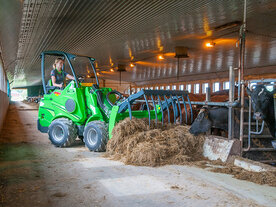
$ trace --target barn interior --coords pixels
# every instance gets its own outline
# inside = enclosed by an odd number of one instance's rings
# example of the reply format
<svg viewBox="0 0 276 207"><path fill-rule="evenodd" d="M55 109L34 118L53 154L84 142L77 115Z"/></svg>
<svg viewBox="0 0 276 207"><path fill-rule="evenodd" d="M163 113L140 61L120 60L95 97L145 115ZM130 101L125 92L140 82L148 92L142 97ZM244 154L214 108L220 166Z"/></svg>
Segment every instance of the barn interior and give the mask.
<svg viewBox="0 0 276 207"><path fill-rule="evenodd" d="M209 206L276 206L276 123L276 0L158 0L154 1L142 0L123 1L107 0L0 0L0 194L0 206ZM62 89L49 87L49 82L52 78L53 63L58 56L64 59L63 70L74 77ZM197 115L206 112L205 120L210 121L212 109L215 115L210 128L199 135L191 133L190 127L198 121ZM68 134L75 133L72 144L68 137L61 145L56 125L61 123L70 124ZM269 118L256 118L257 102L263 94L269 95L268 104L264 101L260 103ZM93 137L98 129L89 130L91 121L101 128L106 127L100 134L107 137L99 146ZM199 131L206 127L204 123L192 129ZM216 123L224 121L225 128L215 127ZM67 122L54 122L66 118ZM261 86L263 90L255 92Z"/></svg>

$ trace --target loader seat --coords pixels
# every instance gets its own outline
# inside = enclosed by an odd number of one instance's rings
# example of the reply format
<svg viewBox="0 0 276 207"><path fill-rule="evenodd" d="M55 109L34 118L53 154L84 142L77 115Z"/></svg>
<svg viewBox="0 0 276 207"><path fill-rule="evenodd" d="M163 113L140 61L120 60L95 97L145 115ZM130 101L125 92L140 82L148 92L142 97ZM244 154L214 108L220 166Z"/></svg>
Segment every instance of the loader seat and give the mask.
<svg viewBox="0 0 276 207"><path fill-rule="evenodd" d="M48 94L52 92L56 89L60 89L58 87L54 86L53 87L52 81L50 78L46 86L46 93Z"/></svg>

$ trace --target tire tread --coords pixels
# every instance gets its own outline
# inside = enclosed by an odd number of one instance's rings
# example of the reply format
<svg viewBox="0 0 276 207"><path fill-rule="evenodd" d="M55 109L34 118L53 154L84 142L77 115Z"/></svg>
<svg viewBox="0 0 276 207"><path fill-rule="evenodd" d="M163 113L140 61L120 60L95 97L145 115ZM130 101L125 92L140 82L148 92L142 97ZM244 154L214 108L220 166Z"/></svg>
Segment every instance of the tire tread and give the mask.
<svg viewBox="0 0 276 207"><path fill-rule="evenodd" d="M64 125L67 125L68 129L68 137L65 143L60 146L57 147L68 147L72 146L75 142L77 135L77 129L75 125L72 120L70 120L66 118L59 118L55 120L51 123L51 125L56 123L57 122L63 122Z"/></svg>
<svg viewBox="0 0 276 207"><path fill-rule="evenodd" d="M101 143L99 147L97 147L99 148L93 151L98 152L104 152L106 149L106 147L108 139L108 135L107 124L105 122L101 121L93 121L87 124L88 127L90 123L94 123L93 124L98 126L98 127L101 131L102 132Z"/></svg>

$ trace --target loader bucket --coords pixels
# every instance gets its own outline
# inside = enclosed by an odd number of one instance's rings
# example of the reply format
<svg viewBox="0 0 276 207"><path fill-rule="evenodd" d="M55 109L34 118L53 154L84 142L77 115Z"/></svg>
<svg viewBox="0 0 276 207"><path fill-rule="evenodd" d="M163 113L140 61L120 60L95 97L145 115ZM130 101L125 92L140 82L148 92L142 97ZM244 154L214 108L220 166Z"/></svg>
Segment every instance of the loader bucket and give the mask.
<svg viewBox="0 0 276 207"><path fill-rule="evenodd" d="M129 117L132 119L132 117L141 118L148 118L149 122L149 126L151 126L152 122L151 120L155 119L155 125L158 121L162 122L162 126L164 123L164 118L167 114L168 122L170 122L170 116L173 116L173 122L176 123L178 117L180 124L186 123L187 125L188 120L187 113L188 113L186 104L190 106L191 120L193 116L192 108L188 93L187 91L167 90L142 90L134 94L130 95L129 97L119 104L113 107L110 115L109 126L109 136L111 139L113 128L117 122L126 118ZM138 103L145 105L145 110L133 110L133 105ZM184 108L185 112L185 122L182 113Z"/></svg>

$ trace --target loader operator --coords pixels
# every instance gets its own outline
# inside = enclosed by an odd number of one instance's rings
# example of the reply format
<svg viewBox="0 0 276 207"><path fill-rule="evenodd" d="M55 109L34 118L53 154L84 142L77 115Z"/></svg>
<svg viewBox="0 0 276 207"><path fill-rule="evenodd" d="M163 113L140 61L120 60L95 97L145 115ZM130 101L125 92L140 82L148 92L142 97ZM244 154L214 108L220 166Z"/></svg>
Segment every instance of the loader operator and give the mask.
<svg viewBox="0 0 276 207"><path fill-rule="evenodd" d="M62 89L64 80L65 77L71 80L74 80L74 77L71 75L62 70L64 62L65 61L61 58L57 58L55 61L55 63L53 65L53 71L52 69L51 74L52 86L58 87Z"/></svg>

